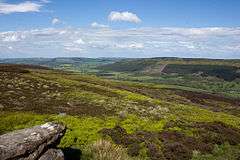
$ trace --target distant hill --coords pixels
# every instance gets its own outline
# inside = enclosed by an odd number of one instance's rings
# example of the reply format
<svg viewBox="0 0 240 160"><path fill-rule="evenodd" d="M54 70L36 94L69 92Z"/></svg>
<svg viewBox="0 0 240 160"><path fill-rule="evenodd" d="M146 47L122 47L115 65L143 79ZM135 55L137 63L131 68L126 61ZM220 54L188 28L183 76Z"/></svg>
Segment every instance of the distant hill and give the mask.
<svg viewBox="0 0 240 160"><path fill-rule="evenodd" d="M159 57L155 58L83 58L73 57L71 58L61 57L59 58L46 58L0 59L0 63L5 64L18 64L37 65L54 69L77 72L82 74L95 75L99 77L110 79L129 81L149 83L173 85L188 87L195 89L199 89L214 93L220 93L235 97L240 97L240 60L207 59L183 58L166 57L160 58Z"/></svg>
<svg viewBox="0 0 240 160"><path fill-rule="evenodd" d="M73 57L69 58L65 57L60 57L58 58L26 58L6 59L0 59L0 63L9 64L19 64L38 65L43 66L51 68L64 70L80 72L87 73L85 72L89 73L94 72L94 68L97 66L109 64L116 62L122 59L118 58L85 58Z"/></svg>
<svg viewBox="0 0 240 160"><path fill-rule="evenodd" d="M97 65L102 64L107 64L115 62L121 60L118 58L85 58L73 57L69 58L65 57L61 57L57 58L20 58L4 59L0 59L0 63L19 64L27 64L36 65L47 66L53 68L60 67L64 65L79 66L79 65L88 64L93 64Z"/></svg>
<svg viewBox="0 0 240 160"><path fill-rule="evenodd" d="M147 59L145 58L143 59L133 59L123 60L110 64L99 66L98 69L107 71L122 72L130 72L141 73L147 75L155 75L157 76L161 74L177 74L181 75L192 74L199 74L203 76L212 76L229 81L231 81L237 78L240 78L240 60L231 60L209 59L203 59L181 58L151 58Z"/></svg>

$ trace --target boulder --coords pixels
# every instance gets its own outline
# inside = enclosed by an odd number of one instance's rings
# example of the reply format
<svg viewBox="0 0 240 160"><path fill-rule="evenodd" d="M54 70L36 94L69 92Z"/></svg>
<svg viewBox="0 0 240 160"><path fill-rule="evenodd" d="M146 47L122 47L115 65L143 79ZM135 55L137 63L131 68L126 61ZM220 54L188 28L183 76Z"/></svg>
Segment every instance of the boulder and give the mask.
<svg viewBox="0 0 240 160"><path fill-rule="evenodd" d="M62 151L58 149L50 149L46 151L39 159L40 160L64 160L64 156Z"/></svg>
<svg viewBox="0 0 240 160"><path fill-rule="evenodd" d="M46 123L46 124L38 126L31 128L20 130L5 134L0 136L0 159L3 160L17 159L24 160L35 160L39 159L40 156L43 156L42 160L43 160L44 156L52 155L52 157L55 157L60 160L58 157L61 155L63 156L64 155L60 153L60 150L50 150L53 148L58 144L61 138L64 134L66 129L65 130L65 126L59 124L53 123ZM56 160L52 158L51 160Z"/></svg>

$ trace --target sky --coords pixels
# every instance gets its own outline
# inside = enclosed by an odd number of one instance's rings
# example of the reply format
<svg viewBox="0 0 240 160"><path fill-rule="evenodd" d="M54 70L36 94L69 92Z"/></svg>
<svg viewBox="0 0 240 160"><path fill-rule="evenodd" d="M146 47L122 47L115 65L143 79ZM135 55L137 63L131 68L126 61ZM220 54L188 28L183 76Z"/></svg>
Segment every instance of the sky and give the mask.
<svg viewBox="0 0 240 160"><path fill-rule="evenodd" d="M81 0L36 0L32 1L20 0L0 0L0 58L48 57L190 57L213 58L240 58L240 0L120 0L89 0L85 1Z"/></svg>

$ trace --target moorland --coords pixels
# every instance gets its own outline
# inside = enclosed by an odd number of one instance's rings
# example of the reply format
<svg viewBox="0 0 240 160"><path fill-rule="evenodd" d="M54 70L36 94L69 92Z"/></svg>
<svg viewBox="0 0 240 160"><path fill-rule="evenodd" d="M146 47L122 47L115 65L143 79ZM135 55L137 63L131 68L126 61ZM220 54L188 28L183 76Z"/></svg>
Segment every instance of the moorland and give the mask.
<svg viewBox="0 0 240 160"><path fill-rule="evenodd" d="M33 59L0 59L0 135L15 130L29 127L51 121L62 123L68 128L59 145L63 150L68 159L104 159L135 160L140 159L165 160L203 160L207 159L211 160L222 159L235 160L240 159L240 60L189 59L175 58L150 58L138 59L116 58L100 58L96 59L86 58L56 58L52 59L37 58Z"/></svg>

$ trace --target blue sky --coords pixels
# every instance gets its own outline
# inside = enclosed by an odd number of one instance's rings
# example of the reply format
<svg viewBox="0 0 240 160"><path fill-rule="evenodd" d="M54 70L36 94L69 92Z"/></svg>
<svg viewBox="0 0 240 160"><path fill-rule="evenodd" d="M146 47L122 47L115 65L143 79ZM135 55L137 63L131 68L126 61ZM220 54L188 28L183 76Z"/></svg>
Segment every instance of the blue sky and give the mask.
<svg viewBox="0 0 240 160"><path fill-rule="evenodd" d="M221 58L240 58L240 1L236 0L120 0L91 0L85 1L71 0L36 0L32 1L16 0L0 0L0 58L15 57L50 57L69 56L92 57L142 57L165 56L194 57Z"/></svg>

